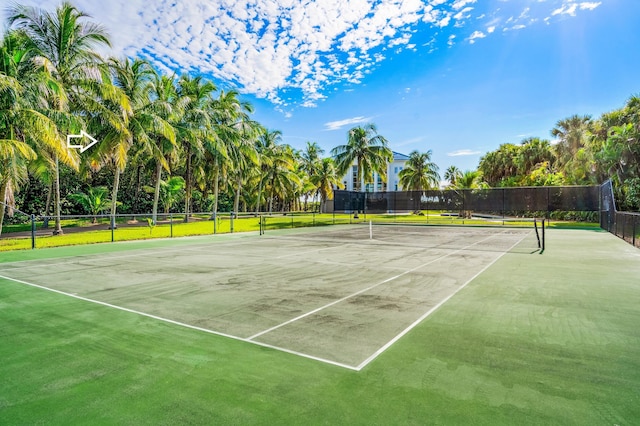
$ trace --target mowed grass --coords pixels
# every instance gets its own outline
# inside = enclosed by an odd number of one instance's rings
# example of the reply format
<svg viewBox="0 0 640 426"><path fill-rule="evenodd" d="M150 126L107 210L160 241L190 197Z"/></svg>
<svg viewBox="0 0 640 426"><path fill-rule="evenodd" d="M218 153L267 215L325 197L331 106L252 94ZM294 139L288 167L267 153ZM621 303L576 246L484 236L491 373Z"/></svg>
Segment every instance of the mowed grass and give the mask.
<svg viewBox="0 0 640 426"><path fill-rule="evenodd" d="M640 421L640 251L607 233L581 230L549 230L547 249L543 255L507 254L361 372L356 372L233 340L175 326L0 278L0 424L350 424L418 424L574 424L637 425ZM42 258L74 255L73 248L63 248L21 253ZM163 244L167 242L92 245L92 251Z"/></svg>

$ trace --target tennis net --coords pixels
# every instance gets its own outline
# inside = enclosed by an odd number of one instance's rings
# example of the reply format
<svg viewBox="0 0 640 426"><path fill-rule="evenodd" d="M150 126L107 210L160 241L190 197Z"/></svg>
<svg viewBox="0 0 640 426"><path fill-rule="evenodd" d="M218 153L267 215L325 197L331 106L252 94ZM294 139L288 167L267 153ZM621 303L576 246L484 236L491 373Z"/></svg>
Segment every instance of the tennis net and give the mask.
<svg viewBox="0 0 640 426"><path fill-rule="evenodd" d="M457 250L484 250L505 252L542 253L545 247L544 220L531 219L501 220L499 225L485 225L479 226L463 225L441 225L375 222L371 221L347 225L320 226L309 228L299 228L287 230L269 230L266 235L271 238L294 239L327 246L340 244L394 245L421 248L435 248Z"/></svg>

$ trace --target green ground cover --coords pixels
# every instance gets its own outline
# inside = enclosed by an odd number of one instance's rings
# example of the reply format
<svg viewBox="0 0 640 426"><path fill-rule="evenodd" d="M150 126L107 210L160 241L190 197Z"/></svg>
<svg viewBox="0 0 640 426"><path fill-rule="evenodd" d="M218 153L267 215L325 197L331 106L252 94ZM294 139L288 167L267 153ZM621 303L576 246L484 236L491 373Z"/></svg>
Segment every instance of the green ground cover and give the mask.
<svg viewBox="0 0 640 426"><path fill-rule="evenodd" d="M609 234L595 231L551 229L545 255L506 255L359 373L296 356L176 326L0 279L0 358L0 424L385 424L637 424L640 420L640 333L636 324L640 311L640 251ZM67 256L82 253L181 243L190 239L178 239L17 252L0 261Z"/></svg>

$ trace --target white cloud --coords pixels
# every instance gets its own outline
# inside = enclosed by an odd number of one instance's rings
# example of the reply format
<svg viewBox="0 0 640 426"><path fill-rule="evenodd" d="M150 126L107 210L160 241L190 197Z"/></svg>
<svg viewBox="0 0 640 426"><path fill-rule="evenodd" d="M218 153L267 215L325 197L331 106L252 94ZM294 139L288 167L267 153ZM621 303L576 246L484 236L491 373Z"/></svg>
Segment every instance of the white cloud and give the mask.
<svg viewBox="0 0 640 426"><path fill-rule="evenodd" d="M313 107L341 83L359 84L384 61L391 58L399 51L417 50L418 41L431 53L446 44L451 47L461 35L459 27L476 26L468 29L470 43L498 30L522 29L545 16L574 16L580 10L595 10L603 2L566 0L528 2L524 10L513 2L503 1L493 9L475 13L476 0L320 0L194 0L179 2L172 0L114 0L99 2L88 0L74 0L74 4L106 27L111 35L113 49L104 54L147 58L164 72L196 72L236 86L241 92L254 94L282 107L291 103ZM21 4L31 5L52 11L60 4L59 0L21 0Z"/></svg>
<svg viewBox="0 0 640 426"><path fill-rule="evenodd" d="M580 4L580 9L583 10L593 10L602 4L601 2L583 2L581 3Z"/></svg>
<svg viewBox="0 0 640 426"><path fill-rule="evenodd" d="M478 155L482 153L481 151L472 150L468 149L464 149L455 151L446 154L450 157L465 156L469 156Z"/></svg>
<svg viewBox="0 0 640 426"><path fill-rule="evenodd" d="M600 6L602 2L582 2L578 3L573 1L566 1L561 7L556 9L551 12L551 16L561 15L576 16L576 10L593 10Z"/></svg>
<svg viewBox="0 0 640 426"><path fill-rule="evenodd" d="M356 117L340 120L325 123L325 129L330 131L334 130L338 130L344 127L349 125L363 123L371 121L371 117L358 116Z"/></svg>
<svg viewBox="0 0 640 426"><path fill-rule="evenodd" d="M483 32L479 31L476 31L472 33L470 37L467 38L468 41L472 44L474 44L476 39L481 38L485 38L486 36Z"/></svg>

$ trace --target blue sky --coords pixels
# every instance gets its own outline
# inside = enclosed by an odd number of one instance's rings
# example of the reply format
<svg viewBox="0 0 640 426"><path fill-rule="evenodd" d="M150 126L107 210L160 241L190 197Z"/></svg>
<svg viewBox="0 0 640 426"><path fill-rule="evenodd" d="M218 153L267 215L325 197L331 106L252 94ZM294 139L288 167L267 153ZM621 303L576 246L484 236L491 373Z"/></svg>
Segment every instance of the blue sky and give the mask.
<svg viewBox="0 0 640 426"><path fill-rule="evenodd" d="M270 129L283 131L283 141L301 150L307 141L317 142L328 154L332 147L345 143L348 128L371 121L388 140L392 149L403 153L431 150L442 172L451 164L464 170L476 168L480 157L503 143L518 143L524 138L534 136L551 139L550 132L556 121L577 113L595 116L623 106L629 95L640 93L640 30L640 1L636 0L272 0L157 1L113 0L106 2L78 0L71 2L108 28L114 47L106 55L140 57L150 59L159 70L198 73L213 79L221 88L236 87L256 109L254 117ZM19 2L52 10L61 2L45 0Z"/></svg>

